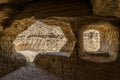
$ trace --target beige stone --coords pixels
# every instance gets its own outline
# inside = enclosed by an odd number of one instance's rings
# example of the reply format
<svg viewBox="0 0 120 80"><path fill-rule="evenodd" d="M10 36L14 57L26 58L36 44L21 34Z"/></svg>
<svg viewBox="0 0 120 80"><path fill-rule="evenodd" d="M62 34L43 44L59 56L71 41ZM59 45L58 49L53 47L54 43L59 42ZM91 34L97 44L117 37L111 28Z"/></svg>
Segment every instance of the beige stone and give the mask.
<svg viewBox="0 0 120 80"><path fill-rule="evenodd" d="M100 35L99 31L98 31L94 29L90 29L84 32L83 33L83 41L84 49L87 51L92 51L90 52L94 51L98 51L100 48Z"/></svg>

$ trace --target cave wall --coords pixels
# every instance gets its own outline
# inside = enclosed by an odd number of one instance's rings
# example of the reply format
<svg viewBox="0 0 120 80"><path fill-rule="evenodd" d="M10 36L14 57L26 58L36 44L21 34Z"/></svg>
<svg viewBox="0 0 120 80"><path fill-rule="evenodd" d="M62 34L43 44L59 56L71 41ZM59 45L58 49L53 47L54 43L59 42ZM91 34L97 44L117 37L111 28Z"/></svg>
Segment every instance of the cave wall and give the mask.
<svg viewBox="0 0 120 80"><path fill-rule="evenodd" d="M85 25L98 22L101 21L106 21L119 28L120 22L119 24L120 19L118 18L107 16L101 16L93 15L92 10L92 6L89 0L85 0L75 1L71 0L61 1L63 0L59 1L54 0L50 1L44 0L46 1L40 0L42 1L37 1L29 2L25 4L19 5L19 6L15 4L4 4L0 5L1 11L0 10L1 20L0 18L1 23L0 24L1 24L0 29L1 27L0 35L1 43L0 47L1 51L0 56L1 56L0 60L2 64L0 64L0 71L0 75L1 77L6 74L11 72L12 71L16 70L16 68L20 68L21 66L25 65L26 61L25 60L20 58L20 60L13 59L15 52L14 52L12 43L18 34L25 30L37 20L44 20L45 17L49 20L53 20L65 22L70 24L74 34L77 39L78 39L78 35L79 29L80 28ZM38 55L35 60L34 62L36 66L37 67L44 70L52 73L61 78L61 80L119 80L120 76L120 68L119 70L120 65L119 56L116 61L112 62L104 63L100 63L92 62L88 60L82 60L79 56L78 41L75 46L74 50L70 57L46 55ZM5 77L0 79L5 80ZM52 16L59 16L57 17L50 17ZM7 66L5 67L2 66Z"/></svg>

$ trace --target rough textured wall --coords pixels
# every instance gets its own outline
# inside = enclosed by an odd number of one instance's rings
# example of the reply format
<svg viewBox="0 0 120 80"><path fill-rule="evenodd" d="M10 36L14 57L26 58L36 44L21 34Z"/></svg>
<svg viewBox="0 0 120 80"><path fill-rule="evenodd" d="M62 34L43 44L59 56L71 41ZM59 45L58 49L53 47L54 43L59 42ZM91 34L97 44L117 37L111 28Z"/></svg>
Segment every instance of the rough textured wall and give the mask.
<svg viewBox="0 0 120 80"><path fill-rule="evenodd" d="M13 42L15 39L18 33L19 34L21 31L22 33L22 30L27 29L25 28L32 24L33 21L34 23L34 18L30 18L32 19L27 20L29 19L23 19L22 21L16 20L11 26L11 27L6 28L1 32L0 39L0 51L1 49L0 56L1 57L0 60L1 61L0 64L1 62L0 67L1 65L0 70L0 76L2 76L14 70L16 70L16 68L18 68L24 65L25 65L26 61L24 57L25 56L20 55L16 55L16 52L14 48ZM23 27L21 30L21 25Z"/></svg>
<svg viewBox="0 0 120 80"><path fill-rule="evenodd" d="M45 70L52 73L65 80L75 80L73 79L80 80L104 80L104 79L108 80L112 80L114 79L119 80L120 77L119 76L120 70L118 69L120 65L119 62L119 56L117 60L117 61L109 63L100 64L89 61L83 60L79 57L78 48L78 44L77 42L73 52L70 57L61 56L49 55L38 55L34 61L35 65L41 69ZM114 25L118 27L119 27L119 19L108 17L89 16L84 16L84 17L50 17L46 19L43 19L43 21L47 21L51 20L60 21L60 22L62 21L68 23L70 23L72 29L77 39L79 37L77 33L78 33L79 29L80 28L84 25L96 22L97 21L108 21ZM4 34L7 34L15 39L15 36L20 33L26 29L37 20L33 17L32 18L28 18L19 20L15 20L12 24L11 27L5 29ZM26 73L26 75L30 75L28 74ZM7 37L6 40L8 37L8 36L5 37ZM11 50L11 48L8 49ZM111 77L108 76L111 75ZM94 76L96 77L91 77ZM14 33L13 31L14 29ZM10 34L8 33L12 33ZM23 77L22 75L21 77ZM95 73L97 74L94 74Z"/></svg>
<svg viewBox="0 0 120 80"><path fill-rule="evenodd" d="M120 18L120 0L91 0L91 2L93 6L93 14L97 15L106 16L114 16Z"/></svg>
<svg viewBox="0 0 120 80"><path fill-rule="evenodd" d="M100 22L102 21L98 22L100 21L93 23L83 26L80 28L79 29L78 34L79 50L80 57L83 59L92 60L90 61L103 63L107 62L114 61L117 59L119 52L119 28L116 28L118 27L112 25L111 23L107 22Z"/></svg>
<svg viewBox="0 0 120 80"><path fill-rule="evenodd" d="M4 4L9 3L19 4L24 3L28 1L33 1L31 0L0 0L0 4Z"/></svg>
<svg viewBox="0 0 120 80"><path fill-rule="evenodd" d="M29 4L26 4L22 10L19 15L17 15L15 19L20 19L29 17L33 16L38 19L43 18L49 17L52 16L66 16L71 17L78 16L91 15L91 12L90 5L89 1L83 0L80 2L77 1L79 0L74 1L70 0L64 0L66 1L62 0L58 1L54 0L49 1L47 0L40 0L36 1L34 3L34 1Z"/></svg>
<svg viewBox="0 0 120 80"><path fill-rule="evenodd" d="M101 63L95 63L87 60L83 60L79 57L78 49L78 45L79 47L78 42L75 47L76 52L72 52L74 53L69 58L61 56L42 55L38 55L36 58L35 63L37 67L38 65L38 67L51 72L58 75L59 76L63 79L66 80L75 80L73 79L80 80L112 80L116 79L114 80L119 80L119 76L120 70L119 71L118 66L120 66L119 61L119 56L117 60L117 61L109 63L105 63L99 64ZM79 36L78 36L77 32L79 32L79 28L80 28L84 25L98 22L102 20L103 21L108 21L115 25L115 26L119 27L119 21L116 21L115 18L101 17L93 16L89 17L91 16L86 16L84 17L79 17L76 21L75 17L74 19L68 18L53 17L54 20L66 21L67 22L71 23L71 26L73 30L76 35L77 39L78 39ZM50 18L48 19L52 19L52 17ZM111 76L111 77L108 76L112 75ZM75 19L75 23L74 21ZM76 50L77 48L78 50Z"/></svg>
<svg viewBox="0 0 120 80"><path fill-rule="evenodd" d="M16 14L19 10L18 11L19 7L17 9L16 6L5 4L6 5L1 5L0 8L0 32L4 30L4 29L8 23Z"/></svg>
<svg viewBox="0 0 120 80"><path fill-rule="evenodd" d="M5 26L5 29L0 34L1 34L5 36L3 38L7 41L7 40L10 42L6 43L3 43L4 40L1 41L5 47L3 45L3 49L4 55L6 54L9 56L12 56L13 52L9 55L8 55L8 51L12 52L11 47L12 43L15 38L16 35L20 33L26 29L32 24L36 21L36 17L38 19L43 18L49 16L77 16L77 18L75 17L49 17L49 19L51 19L65 22L69 22L74 33L77 39L78 39L78 31L81 26L92 23L96 23L96 21L108 21L114 25L119 27L120 23L119 24L120 20L112 17L108 17L90 16L83 16L84 15L91 15L91 13L89 11L88 4L84 5L80 3L77 2L72 4L67 2L64 4L66 7L60 5L63 4L58 1L54 2L55 3L50 2L46 3L40 3L39 1L37 2L26 5L24 9L15 17L13 21L10 22L9 26ZM46 71L57 76L62 78L62 80L119 80L120 78L120 68L119 70L120 64L120 58L118 57L117 61L109 63L100 64L92 62L85 60L83 60L79 58L79 54L77 49L78 47L78 42L75 47L74 52L69 58L67 57L59 56L43 55L39 55L37 56L35 62L34 60L35 65L39 68L36 69L33 65L32 69L28 66L23 66L21 71L21 68L17 70L17 73L21 74L22 76L17 75L16 77L14 74L14 72L9 74L8 78L17 79L22 79L24 80L29 79L33 80L36 79L36 76L40 76L39 72L42 68L43 72L41 71L44 75L44 71L46 74ZM1 59L2 59L0 63L4 63L2 66L6 65L7 66L11 65L12 60L8 58L9 60L9 62L6 61L6 55L5 58L0 58ZM1 67L0 71L5 70L4 72L5 74L9 73L5 71L8 71L10 72L16 69L12 66L12 68L7 67L7 70L6 69L6 67ZM31 77L37 69L38 73L38 75ZM47 77L45 74L45 79L47 80L49 80L49 74ZM2 78L0 79L5 80L7 76L3 77L5 78ZM25 65L23 61L22 63L23 60L21 61L22 65ZM14 64L15 67L18 62ZM59 80L55 78L54 78L54 80ZM35 18L33 17L31 16L35 16ZM13 62L15 61L17 60L13 60ZM22 75L22 73L24 74L26 75ZM41 76L40 78L37 79L41 79ZM60 4L59 5L59 6L56 5ZM10 63L9 64L9 65L6 64ZM44 80L44 78L42 78L43 80ZM47 5L48 7L45 6ZM79 16L81 16L82 14L82 17ZM10 44L9 46L7 45ZM24 67L24 72L23 70ZM74 4L74 8L73 6ZM65 7L65 11L64 9ZM27 68L27 72L26 70Z"/></svg>

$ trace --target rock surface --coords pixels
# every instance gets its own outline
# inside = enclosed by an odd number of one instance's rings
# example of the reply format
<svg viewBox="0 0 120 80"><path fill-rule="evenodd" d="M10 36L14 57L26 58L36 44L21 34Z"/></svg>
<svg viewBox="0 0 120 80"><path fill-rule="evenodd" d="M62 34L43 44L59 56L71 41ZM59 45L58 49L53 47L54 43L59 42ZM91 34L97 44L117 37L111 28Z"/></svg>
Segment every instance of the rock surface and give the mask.
<svg viewBox="0 0 120 80"><path fill-rule="evenodd" d="M68 58L68 57L61 56L41 55L37 56L36 60L35 61L37 66L41 69L46 70L55 74L59 76L64 80L112 80L116 79L114 80L119 80L120 76L120 71L119 66L120 68L119 60L115 62L105 63L96 63L89 61L87 61L79 59L79 58L78 54L76 54L72 55L72 56Z"/></svg>
<svg viewBox="0 0 120 80"><path fill-rule="evenodd" d="M97 15L108 16L114 16L120 18L120 0L91 0L91 2L93 6L93 14Z"/></svg>
<svg viewBox="0 0 120 80"><path fill-rule="evenodd" d="M35 61L37 65L52 72L57 73L57 75L61 75L64 80L119 80L120 78L120 68L119 70L120 64L120 60L117 61L113 63L99 64L79 59L78 53L75 49L74 55L75 56L68 57L70 58L66 57L62 58L61 56L46 55L38 56L37 57ZM26 5L25 7L20 14L22 15L20 15L18 14L15 19L16 19L14 22L10 23L12 24L10 28L4 29L2 36L3 35L4 35L4 39L2 40L1 41L0 49L4 55L10 53L12 53L7 57L12 56L13 52L10 52L14 50L11 47L13 42L18 34L19 34L30 26L35 22L35 20L34 18L30 18L31 16L35 16L35 18L42 18L48 16L56 15L63 16L75 16L86 15L90 14L88 7L86 6L88 6L85 2L85 6L83 3L81 4L77 2L78 3L71 2L74 3L70 5L68 2L65 2L64 4L59 2L59 1L63 2L60 0L55 2L49 1L47 4L46 2L42 3L41 0L37 2ZM78 38L78 35L76 35L77 32L80 27L87 24L91 23L93 21L101 20L113 22L113 23L116 22L120 25L120 20L115 18L108 17L90 16L83 16L78 18L75 20L72 18L65 17L59 18L54 18L52 19L65 22L69 22L77 38ZM0 67L3 62L4 64L1 68L0 71L4 70L5 74L7 74L7 71L10 70L12 71L16 69L12 66L13 67L8 67L9 66L8 63L11 65L12 64L10 59L5 57L0 58L0 59L4 59L0 62ZM19 79L14 76L15 75L11 75L6 79L10 78L11 79ZM28 76L28 79L32 77L32 75L29 76L28 75L29 73L28 73L24 75ZM75 47L76 50L78 48L77 43ZM17 63L13 66L16 66L20 63ZM22 76L16 75L20 78ZM4 65L7 66L6 68L4 67L3 67ZM7 60L11 62L4 61ZM26 80L26 78L21 78L24 79ZM87 1L89 0L85 0L83 1ZM3 80L5 79L7 78L3 78ZM38 69L36 72L39 71ZM69 79L65 78L68 77ZM69 0L68 0L69 2L71 1ZM19 17L19 20L16 20L18 19ZM38 8L40 9L35 9ZM0 35L1 37L1 32ZM13 61L15 61L14 59ZM24 63L23 61L22 63ZM27 17L29 18L26 18Z"/></svg>
<svg viewBox="0 0 120 80"><path fill-rule="evenodd" d="M32 1L30 0L18 0L20 1L12 0L0 0L0 4L12 3L17 4L24 3L28 1Z"/></svg>
<svg viewBox="0 0 120 80"><path fill-rule="evenodd" d="M96 23L90 24L89 25L81 27L79 30L79 53L81 58L83 59L92 60L90 61L105 63L103 62L115 61L117 59L119 51L119 32L117 27L115 27L109 23L105 22L100 22Z"/></svg>
<svg viewBox="0 0 120 80"><path fill-rule="evenodd" d="M38 68L32 63L27 63L26 65L11 73L1 78L0 79L1 80L62 80L62 79L55 75L51 73L44 70Z"/></svg>
<svg viewBox="0 0 120 80"><path fill-rule="evenodd" d="M21 56L19 55L20 56L15 56L14 54L14 56L10 54L2 53L4 52L0 50L1 54L0 52L0 77L1 77L15 70L24 65L25 65L26 61L24 57L25 56ZM8 53L9 53L9 52L8 51Z"/></svg>
<svg viewBox="0 0 120 80"><path fill-rule="evenodd" d="M64 16L68 17L66 16L71 17L69 16L73 17L76 16L91 15L90 2L85 0L77 1L79 0L74 1L68 0L58 0L60 1L52 0L51 1L45 0L36 0L38 1L34 1L29 4L26 4L22 9L21 13L18 14L15 19L21 19L34 16L36 19L44 18L52 16Z"/></svg>
<svg viewBox="0 0 120 80"><path fill-rule="evenodd" d="M7 25L10 20L15 16L18 11L19 6L17 9L15 6L6 4L4 5L0 5L0 25L4 25L3 26Z"/></svg>
<svg viewBox="0 0 120 80"><path fill-rule="evenodd" d="M33 18L29 18L29 20L27 19L23 19L22 21L18 21L18 20L14 22L11 26L11 27L6 28L1 32L0 37L0 77L11 72L24 65L25 65L26 61L24 57L24 56L16 54L15 55L16 51L15 53L13 42L17 35L18 34L23 31L20 31L23 30L23 28L22 29L20 28L22 24L22 28L23 26L24 28L24 30L27 25L29 26L30 24L31 22L31 25L34 20ZM27 24L29 23L29 25Z"/></svg>
<svg viewBox="0 0 120 80"><path fill-rule="evenodd" d="M36 21L35 23L26 30L18 35L14 41L15 49L18 52L16 53L20 53L24 55L28 61L34 62L33 61L37 54L44 54L55 55L70 56L70 54L71 54L74 47L76 40L75 42L75 38L72 32L72 31L69 26L65 24L65 25L62 26L56 25L49 25L39 21ZM45 20L48 22L51 24L50 21L51 20ZM71 39L69 39L68 35L72 36L71 37ZM66 33L67 30L67 35ZM51 23L53 24L53 22ZM63 22L62 24L64 24ZM63 28L64 27L66 28ZM74 40L71 40L72 39Z"/></svg>
<svg viewBox="0 0 120 80"><path fill-rule="evenodd" d="M43 68L44 69L48 71L52 72L61 77L65 80L85 80L115 80L113 79L119 80L120 78L120 74L119 76L120 71L119 66L120 68L119 60L116 61L118 62L102 64L95 63L80 59L78 53L78 42L75 46L74 50L70 57L61 56L49 55L41 55L43 56L38 55L35 59L34 63L41 69ZM11 26L5 29L3 35L4 40L1 41L1 47L3 52L2 53L6 54L11 53L9 56L13 56L11 54L13 54L13 50L11 47L11 46L15 47L11 44L13 44L13 42L17 36L19 34L25 30L35 22L37 20L33 17L31 18L27 18L16 20L13 21ZM56 21L56 25L57 24L60 26L57 22L61 22L68 23L72 26L69 27L71 27L74 33L77 38L78 34L77 33L81 27L87 24L89 24L100 20L101 21L107 21L111 22L115 25L119 26L120 24L119 22L120 20L112 17L108 17L92 16L84 16L80 17L50 17L48 21L48 19L45 19L41 22L43 22L50 25L50 23L53 23L53 21ZM7 71L8 70L16 70L14 67L10 68L7 67ZM3 58L3 61L0 63L3 63L6 65L9 63L5 63L4 62L6 58ZM2 67L1 70L6 69L6 68ZM17 66L17 63L16 65L13 66ZM111 77L107 77L110 76L111 74ZM10 65L11 63L9 61ZM96 77L91 77L94 76ZM69 37L71 37L70 35ZM4 72L6 72L5 70ZM87 71L87 75L86 73Z"/></svg>
<svg viewBox="0 0 120 80"><path fill-rule="evenodd" d="M4 29L4 28L1 24L0 26L0 31L1 33Z"/></svg>

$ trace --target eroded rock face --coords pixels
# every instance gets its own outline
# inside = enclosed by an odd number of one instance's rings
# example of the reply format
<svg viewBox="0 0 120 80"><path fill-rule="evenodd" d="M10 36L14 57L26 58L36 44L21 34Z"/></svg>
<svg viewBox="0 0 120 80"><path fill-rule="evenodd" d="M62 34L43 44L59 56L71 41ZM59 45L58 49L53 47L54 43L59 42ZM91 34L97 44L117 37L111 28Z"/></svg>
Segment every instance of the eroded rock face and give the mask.
<svg viewBox="0 0 120 80"><path fill-rule="evenodd" d="M106 62L115 61L118 55L119 49L119 34L118 29L109 23L107 22L99 22L101 23L96 23L92 24L82 27L79 31L79 53L81 58L84 59L89 60L95 62L99 62L101 63L104 62L102 63Z"/></svg>
<svg viewBox="0 0 120 80"><path fill-rule="evenodd" d="M0 0L0 4L11 3L15 3L13 4L18 3L16 4L20 3L18 4L23 3L28 1L32 1L30 0L18 0L20 1L12 0Z"/></svg>
<svg viewBox="0 0 120 80"><path fill-rule="evenodd" d="M1 77L17 69L26 64L26 59L23 55L19 54L16 54L16 50L15 52L13 42L15 40L16 36L24 30L30 25L34 23L35 19L33 18L28 18L20 20L15 20L10 27L4 29L0 34L0 77Z"/></svg>
<svg viewBox="0 0 120 80"><path fill-rule="evenodd" d="M19 34L14 41L15 49L18 53L20 53L24 55L28 61L33 62L37 54L42 54L57 55L70 56L71 51L70 53L70 51L65 51L61 48L68 48L64 45L68 42L68 40L61 27L60 26L52 25L48 25L42 22L38 21L35 22L35 23L26 30ZM71 50L74 46L69 46Z"/></svg>
<svg viewBox="0 0 120 80"><path fill-rule="evenodd" d="M30 3L25 5L22 10L20 14L16 16L16 19L21 19L26 18L31 16L35 16L37 19L44 18L52 16L67 16L65 17L74 16L80 16L91 15L91 8L90 10L89 6L90 8L89 1L87 1L83 0L79 2L77 1L70 1L72 0L62 1L63 0L55 1L56 0L49 1L41 0L43 1L38 0L34 0ZM18 2L15 0L14 0L14 1ZM27 0L22 0L25 1Z"/></svg>
<svg viewBox="0 0 120 80"><path fill-rule="evenodd" d="M99 15L110 16L115 16L119 18L120 18L120 0L91 0L91 2L93 6L93 12L95 15Z"/></svg>
<svg viewBox="0 0 120 80"><path fill-rule="evenodd" d="M8 24L8 20L9 21L15 16L18 11L18 10L15 6L4 4L6 5L1 5L0 8L0 25L4 25Z"/></svg>
<svg viewBox="0 0 120 80"><path fill-rule="evenodd" d="M0 27L0 32L4 30L4 28L1 24Z"/></svg>

